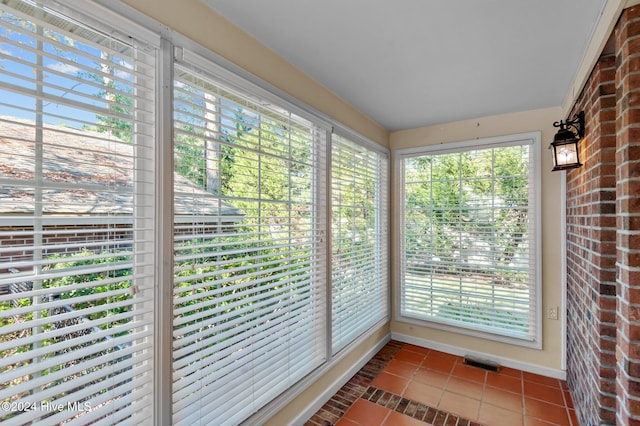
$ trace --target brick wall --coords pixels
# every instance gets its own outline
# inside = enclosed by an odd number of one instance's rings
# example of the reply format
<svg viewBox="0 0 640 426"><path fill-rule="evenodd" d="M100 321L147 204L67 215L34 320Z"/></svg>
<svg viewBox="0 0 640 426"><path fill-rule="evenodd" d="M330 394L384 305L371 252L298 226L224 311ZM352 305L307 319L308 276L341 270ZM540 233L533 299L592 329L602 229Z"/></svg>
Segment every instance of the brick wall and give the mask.
<svg viewBox="0 0 640 426"><path fill-rule="evenodd" d="M574 109L575 112L585 111L586 134L580 145L580 156L584 166L567 172L567 277L568 361L568 381L581 424L615 423L615 355L616 333L615 317L616 303L615 296L616 228L615 205L616 186L615 171L616 125L615 56L602 56L593 71Z"/></svg>
<svg viewBox="0 0 640 426"><path fill-rule="evenodd" d="M624 10L615 31L617 72L616 77L617 107L616 187L617 233L617 281L619 293L617 308L618 329L617 338L617 400L618 404L617 417L619 424L640 425L640 168L640 6Z"/></svg>
<svg viewBox="0 0 640 426"><path fill-rule="evenodd" d="M62 225L44 226L42 232L43 257L47 257L53 254L71 254L84 249L95 251L108 250L114 248L127 248L131 246L133 232L130 224L104 225ZM32 226L5 226L0 228L0 263L20 269L20 262L31 262L33 257L34 234ZM8 271L0 269L0 274ZM118 240L117 244L112 240Z"/></svg>
<svg viewBox="0 0 640 426"><path fill-rule="evenodd" d="M567 264L568 384L582 425L640 425L640 7L632 7L624 11L615 29L615 54L600 57L573 111L585 110L587 131L580 148L584 166L567 172Z"/></svg>
<svg viewBox="0 0 640 426"><path fill-rule="evenodd" d="M73 225L68 224L43 226L41 234L43 251L41 256L46 257L55 254L72 254L85 249L98 252L116 249L126 250L130 248L133 241L133 232L131 223L119 223L117 224L95 224ZM26 269L30 266L21 267L20 262L31 262L33 258L34 232L32 226L0 226L0 265L5 265L6 269L0 266L0 274L7 273L9 268ZM188 222L175 224L174 234L177 238L182 237L186 240L193 238L213 238L221 234L233 232L236 228L234 223L229 222L201 224L195 227Z"/></svg>

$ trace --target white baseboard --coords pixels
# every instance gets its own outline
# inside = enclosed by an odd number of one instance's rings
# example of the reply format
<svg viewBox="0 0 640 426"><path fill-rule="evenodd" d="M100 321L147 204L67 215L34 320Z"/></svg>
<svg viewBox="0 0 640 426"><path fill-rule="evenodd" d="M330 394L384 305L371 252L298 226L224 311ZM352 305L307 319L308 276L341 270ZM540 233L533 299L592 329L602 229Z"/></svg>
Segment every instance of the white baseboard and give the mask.
<svg viewBox="0 0 640 426"><path fill-rule="evenodd" d="M470 350L460 347L441 343L398 333L391 333L391 339L399 341L460 356L471 355L481 359L493 361L499 364L499 365L549 377L566 380L567 374L565 370L560 370L515 360L508 358Z"/></svg>
<svg viewBox="0 0 640 426"><path fill-rule="evenodd" d="M303 410L298 414L291 424L294 425L302 425L311 417L334 395L363 367L377 354L391 339L390 335L386 335L372 348L366 353L348 370L336 380L330 386Z"/></svg>

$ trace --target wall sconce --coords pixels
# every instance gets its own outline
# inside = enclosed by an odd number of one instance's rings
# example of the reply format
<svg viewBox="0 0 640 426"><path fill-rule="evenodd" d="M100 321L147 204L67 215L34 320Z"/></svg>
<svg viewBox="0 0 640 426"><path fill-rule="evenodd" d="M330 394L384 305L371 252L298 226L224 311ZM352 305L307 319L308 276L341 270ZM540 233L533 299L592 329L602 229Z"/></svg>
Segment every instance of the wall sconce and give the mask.
<svg viewBox="0 0 640 426"><path fill-rule="evenodd" d="M582 166L579 159L578 142L584 135L585 131L585 113L582 111L569 120L556 122L552 123L554 127L560 127L549 147L552 151L554 168L551 170L554 171L576 168Z"/></svg>

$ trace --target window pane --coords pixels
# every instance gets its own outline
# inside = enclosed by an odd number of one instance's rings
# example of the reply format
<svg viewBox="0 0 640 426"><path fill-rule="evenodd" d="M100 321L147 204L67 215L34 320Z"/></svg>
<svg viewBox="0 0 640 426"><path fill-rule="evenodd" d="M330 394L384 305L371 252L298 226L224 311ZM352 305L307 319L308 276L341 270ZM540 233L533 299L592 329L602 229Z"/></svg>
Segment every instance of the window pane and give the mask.
<svg viewBox="0 0 640 426"><path fill-rule="evenodd" d="M138 49L133 38L125 42L30 2L14 1L0 5L0 199L0 334L1 374L0 401L15 403L15 410L0 411L0 422L61 424L76 418L83 423L109 418L110 423L130 424L147 417L153 389L151 376L153 284L153 124L141 119L140 109L149 112L154 110L154 49Z"/></svg>
<svg viewBox="0 0 640 426"><path fill-rule="evenodd" d="M322 137L313 124L284 110L230 90L198 70L176 65L174 127L174 204L175 238L174 243L173 424L238 424L301 379L324 361L324 282L317 218L319 206L315 200Z"/></svg>
<svg viewBox="0 0 640 426"><path fill-rule="evenodd" d="M357 144L337 135L333 135L331 179L332 187L332 316L333 353L337 352L379 321L385 319L388 314L387 221L386 211L388 203L386 195L387 163L386 156Z"/></svg>
<svg viewBox="0 0 640 426"><path fill-rule="evenodd" d="M404 195L402 241L403 246L401 315L532 341L536 335L535 308L537 282L534 251L535 225L533 159L531 141L523 143L481 149L470 147L465 151L417 155L403 160L404 177Z"/></svg>

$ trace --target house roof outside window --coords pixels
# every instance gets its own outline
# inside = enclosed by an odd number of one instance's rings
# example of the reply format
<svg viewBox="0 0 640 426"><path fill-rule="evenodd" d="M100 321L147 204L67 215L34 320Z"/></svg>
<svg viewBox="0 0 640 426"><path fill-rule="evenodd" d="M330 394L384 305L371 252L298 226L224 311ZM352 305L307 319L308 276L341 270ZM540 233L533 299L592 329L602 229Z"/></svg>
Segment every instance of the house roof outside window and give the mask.
<svg viewBox="0 0 640 426"><path fill-rule="evenodd" d="M79 130L58 125L45 124L42 138L46 143L43 154L42 179L53 184L50 189L45 189L42 215L49 224L88 222L102 217L112 222L120 217L124 221L131 221L134 192L132 188L134 180L132 163L134 159L134 146L117 139L105 140L105 135L91 130ZM36 151L34 122L7 116L0 116L0 182L5 182L0 188L0 223L8 221L15 225L33 215L36 203L35 192L28 189L28 182L37 179L35 168ZM242 220L243 212L176 173L174 187L174 214L177 222L218 223L238 222ZM18 181L20 186L9 184Z"/></svg>

